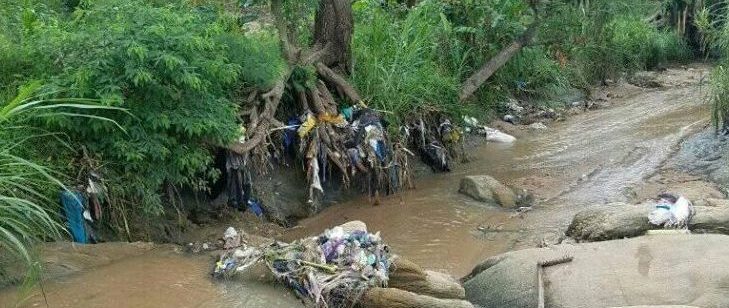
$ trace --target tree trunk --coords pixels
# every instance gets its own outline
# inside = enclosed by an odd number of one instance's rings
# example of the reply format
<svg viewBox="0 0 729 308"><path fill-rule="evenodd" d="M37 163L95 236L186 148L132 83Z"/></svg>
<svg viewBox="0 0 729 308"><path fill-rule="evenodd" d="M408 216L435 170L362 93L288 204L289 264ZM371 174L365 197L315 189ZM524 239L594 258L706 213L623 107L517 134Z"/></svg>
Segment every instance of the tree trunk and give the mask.
<svg viewBox="0 0 729 308"><path fill-rule="evenodd" d="M463 84L459 95L460 101L465 101L487 80L510 59L524 46L529 43L536 33L539 24L539 20L537 20L532 24L531 24L524 34L512 42L510 45L503 49L495 56L491 59L476 72L469 77Z"/></svg>
<svg viewBox="0 0 729 308"><path fill-rule="evenodd" d="M320 0L318 9L316 13L314 29L314 49L327 49L319 60L326 66L347 74L351 73L352 66L351 55L351 40L353 32L353 14L351 4L349 0Z"/></svg>

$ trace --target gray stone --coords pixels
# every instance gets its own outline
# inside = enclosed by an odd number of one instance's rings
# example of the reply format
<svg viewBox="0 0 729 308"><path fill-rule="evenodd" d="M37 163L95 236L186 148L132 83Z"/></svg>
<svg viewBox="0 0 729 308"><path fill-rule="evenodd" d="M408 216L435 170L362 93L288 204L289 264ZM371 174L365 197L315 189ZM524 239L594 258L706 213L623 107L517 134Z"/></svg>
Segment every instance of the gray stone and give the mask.
<svg viewBox="0 0 729 308"><path fill-rule="evenodd" d="M537 264L570 256L572 261L545 267L543 276L546 306L558 308L575 307L615 307L639 305L686 305L700 307L729 307L729 290L725 287L729 271L729 236L721 235L694 234L690 235L653 235L630 239L581 244L552 246L548 248L536 248L510 252L490 258L479 265L464 280L467 300L480 307L537 307L538 292L537 281Z"/></svg>
<svg viewBox="0 0 729 308"><path fill-rule="evenodd" d="M528 127L533 130L545 130L549 128L546 125L541 122L537 122L530 124Z"/></svg>
<svg viewBox="0 0 729 308"><path fill-rule="evenodd" d="M514 191L491 176L485 175L478 175L474 176L467 176L461 180L459 192L469 196L477 201L483 202L507 208L515 208L517 205L517 197Z"/></svg>
<svg viewBox="0 0 729 308"><path fill-rule="evenodd" d="M647 217L653 207L649 205L633 205L621 203L615 203L581 211L576 214L566 233L569 236L579 240L588 241L598 241L640 236L644 234L649 230L661 229L663 228L649 223ZM694 206L696 213L689 223L689 229L696 233L710 233L729 234L729 207L721 206Z"/></svg>

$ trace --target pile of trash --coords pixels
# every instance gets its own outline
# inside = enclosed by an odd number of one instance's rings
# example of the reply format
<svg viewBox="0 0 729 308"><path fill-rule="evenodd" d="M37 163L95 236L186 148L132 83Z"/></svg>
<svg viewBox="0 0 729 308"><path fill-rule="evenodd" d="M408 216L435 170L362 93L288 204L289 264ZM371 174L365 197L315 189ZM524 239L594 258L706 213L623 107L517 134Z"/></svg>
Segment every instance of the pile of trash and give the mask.
<svg viewBox="0 0 729 308"><path fill-rule="evenodd" d="M480 125L477 119L473 117L465 116L464 115L463 119L466 126L465 131L471 133L475 133L486 137L486 140L491 142L506 143L512 143L516 141L515 137L500 131L500 130L482 125Z"/></svg>
<svg viewBox="0 0 729 308"><path fill-rule="evenodd" d="M283 129L283 153L303 159L309 188L309 204L316 205L324 194L324 183L330 180L332 168L339 171L343 185L347 188L353 182L358 182L366 188L370 196L377 198L381 192L388 194L396 191L410 183L410 168L407 157L413 155L403 144L389 138L386 131L387 124L380 111L367 107L362 101L352 106L336 111L335 106L326 106L317 111L305 110L304 114L291 117Z"/></svg>
<svg viewBox="0 0 729 308"><path fill-rule="evenodd" d="M667 228L686 229L688 228L688 224L695 213L695 210L691 202L683 196L678 196L667 193L659 195L653 211L649 213L648 218L651 224Z"/></svg>
<svg viewBox="0 0 729 308"><path fill-rule="evenodd" d="M358 302L364 292L373 287L386 287L389 279L389 270L393 260L388 247L381 239L379 233L369 233L362 222L351 222L346 224L332 228L317 236L302 239L289 243L276 242L263 247L252 247L245 244L240 235L233 228L229 228L224 236L226 251L217 262L213 273L213 277L229 277L239 272L244 271L258 264L264 264L276 278L294 291L296 295L307 303L317 307L336 307L351 306Z"/></svg>

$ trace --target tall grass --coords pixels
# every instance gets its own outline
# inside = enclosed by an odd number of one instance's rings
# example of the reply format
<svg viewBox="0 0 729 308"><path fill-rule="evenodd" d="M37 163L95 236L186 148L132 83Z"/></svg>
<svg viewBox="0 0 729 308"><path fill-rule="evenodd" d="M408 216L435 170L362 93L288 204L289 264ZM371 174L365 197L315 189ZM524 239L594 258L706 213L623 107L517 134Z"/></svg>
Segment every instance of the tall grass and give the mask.
<svg viewBox="0 0 729 308"><path fill-rule="evenodd" d="M407 14L402 20L396 14L379 8L368 8L366 13L356 17L362 26L356 27L353 42L353 50L355 62L352 80L359 90L366 95L366 99L378 108L390 111L399 115L405 115L417 108L431 107L443 110L457 110L456 101L459 83L457 72L448 69L438 61L438 44L445 32L438 10L431 6L420 6Z"/></svg>
<svg viewBox="0 0 729 308"><path fill-rule="evenodd" d="M56 145L64 145L62 136L42 131L33 127L33 121L46 117L81 117L111 121L105 118L86 113L88 110L101 109L108 110L117 108L100 106L89 100L79 99L65 99L41 98L55 93L48 91L39 96L40 83L34 82L20 88L14 99L0 105L0 250L24 261L30 266L33 260L29 247L41 240L60 238L65 231L59 220L57 201L58 192L65 188L62 182L62 176L42 164L37 154L39 140L47 146Z"/></svg>
<svg viewBox="0 0 729 308"><path fill-rule="evenodd" d="M711 90L709 99L712 104L712 121L718 131L720 129L726 132L729 127L729 71L725 65L719 65L712 71L710 81Z"/></svg>

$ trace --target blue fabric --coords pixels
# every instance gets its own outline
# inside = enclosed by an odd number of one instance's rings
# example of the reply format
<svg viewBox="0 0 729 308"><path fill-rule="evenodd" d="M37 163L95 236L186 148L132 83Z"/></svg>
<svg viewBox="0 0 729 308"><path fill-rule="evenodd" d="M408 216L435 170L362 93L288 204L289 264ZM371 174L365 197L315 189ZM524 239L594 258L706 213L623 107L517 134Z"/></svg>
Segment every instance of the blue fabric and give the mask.
<svg viewBox="0 0 729 308"><path fill-rule="evenodd" d="M263 213L263 210L259 201L255 199L250 199L248 202L248 206L251 211L258 217L261 217Z"/></svg>
<svg viewBox="0 0 729 308"><path fill-rule="evenodd" d="M74 241L78 243L87 243L87 236L84 224L83 211L84 211L83 200L83 196L78 192L64 191L61 195L61 201L65 215L68 227Z"/></svg>
<svg viewBox="0 0 729 308"><path fill-rule="evenodd" d="M382 162L384 162L386 153L385 154L386 148L385 144L383 140L378 140L377 143L377 148L375 149L375 153L378 159Z"/></svg>

